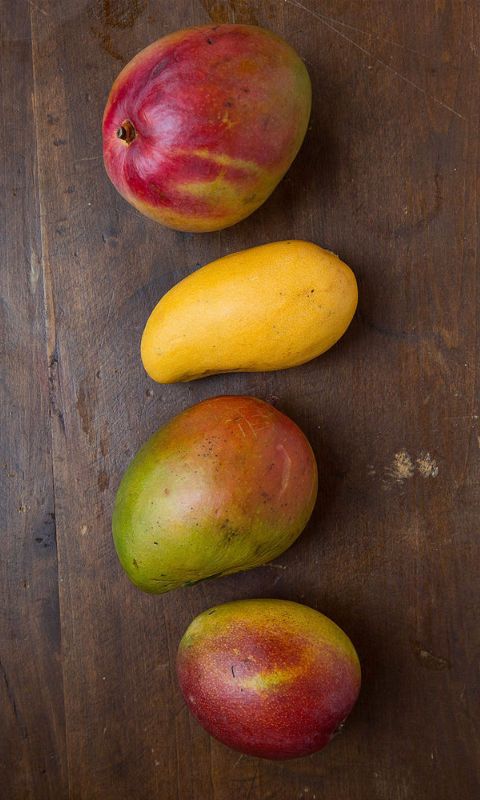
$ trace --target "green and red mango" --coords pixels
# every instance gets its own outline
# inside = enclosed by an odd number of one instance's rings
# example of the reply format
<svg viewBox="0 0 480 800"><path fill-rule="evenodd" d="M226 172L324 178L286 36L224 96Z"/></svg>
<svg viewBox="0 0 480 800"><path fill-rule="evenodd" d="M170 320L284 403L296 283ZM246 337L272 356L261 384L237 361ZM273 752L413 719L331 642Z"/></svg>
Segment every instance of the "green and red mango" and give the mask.
<svg viewBox="0 0 480 800"><path fill-rule="evenodd" d="M307 70L296 52L276 34L254 26L227 24L196 27L165 36L142 51L124 68L114 83L105 110L103 124L104 160L108 175L120 193L141 212L170 227L186 231L212 231L230 226L249 215L266 200L287 170L298 152L307 128L311 105L311 88Z"/></svg>
<svg viewBox="0 0 480 800"><path fill-rule="evenodd" d="M346 634L328 618L311 608L285 600L260 599L232 601L207 610L193 620L180 642L177 658L177 672L181 689L190 711L210 734L232 748L251 755L272 759L281 759L305 756L323 748L341 727L356 702L361 682L360 664L355 649Z"/></svg>
<svg viewBox="0 0 480 800"><path fill-rule="evenodd" d="M189 408L174 418L153 435L133 459L122 480L117 494L113 516L114 541L120 561L131 580L144 591L159 593L207 578L249 569L273 559L291 545L305 527L314 507L317 491L317 469L314 455L306 437L292 420L264 401L248 396L223 396L206 400Z"/></svg>

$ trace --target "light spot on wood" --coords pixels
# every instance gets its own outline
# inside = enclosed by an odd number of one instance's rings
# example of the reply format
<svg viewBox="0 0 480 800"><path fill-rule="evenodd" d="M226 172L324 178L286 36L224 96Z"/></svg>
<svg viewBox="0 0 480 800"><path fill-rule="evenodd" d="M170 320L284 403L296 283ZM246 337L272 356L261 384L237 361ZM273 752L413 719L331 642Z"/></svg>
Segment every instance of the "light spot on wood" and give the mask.
<svg viewBox="0 0 480 800"><path fill-rule="evenodd" d="M395 454L391 466L388 467L386 471L391 480L397 483L401 484L406 480L413 477L415 469L412 459L406 449L402 449Z"/></svg>
<svg viewBox="0 0 480 800"><path fill-rule="evenodd" d="M451 665L448 659L435 655L425 648L420 642L413 642L413 648L417 659L424 668L435 671L439 671L445 669L449 669Z"/></svg>
<svg viewBox="0 0 480 800"><path fill-rule="evenodd" d="M434 458L427 452L422 452L416 460L417 469L424 478L437 477L439 470L438 466Z"/></svg>
<svg viewBox="0 0 480 800"><path fill-rule="evenodd" d="M421 451L417 457L412 456L405 448L395 453L392 463L385 468L384 488L389 489L393 484L402 485L408 480L414 477L415 473L419 474L424 478L435 478L439 473L439 468L436 461L428 451ZM370 464L368 468L369 475L374 475L375 472Z"/></svg>

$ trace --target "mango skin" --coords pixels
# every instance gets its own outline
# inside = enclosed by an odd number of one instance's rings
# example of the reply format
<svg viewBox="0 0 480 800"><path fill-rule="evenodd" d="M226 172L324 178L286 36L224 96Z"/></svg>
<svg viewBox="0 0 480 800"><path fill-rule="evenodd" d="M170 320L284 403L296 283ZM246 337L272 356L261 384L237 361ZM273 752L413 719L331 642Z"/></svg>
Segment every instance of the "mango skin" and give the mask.
<svg viewBox="0 0 480 800"><path fill-rule="evenodd" d="M287 170L298 152L306 132L311 108L311 83L305 66L293 49L274 33L255 26L239 24L196 26L165 36L137 54L121 72L112 87L103 117L103 148L105 168L111 180L122 196L142 213L171 228L195 232L214 231L233 225L253 212L267 199ZM126 121L134 135L132 140L120 139L118 133Z"/></svg>
<svg viewBox="0 0 480 800"><path fill-rule="evenodd" d="M118 488L113 515L113 537L119 560L132 582L145 592L160 593L207 578L249 569L260 565L276 557L292 544L304 528L313 510L317 493L317 469L314 455L305 436L293 421L267 403L253 397L221 396L194 405L174 418L150 438L131 462Z"/></svg>
<svg viewBox="0 0 480 800"><path fill-rule="evenodd" d="M167 383L197 379L209 374L236 371L268 371L292 367L309 361L329 349L344 334L354 315L358 300L357 284L353 271L334 254L310 242L291 240L262 245L220 258L199 269L177 284L161 298L146 323L141 342L141 356L145 370L156 382Z"/></svg>
<svg viewBox="0 0 480 800"><path fill-rule="evenodd" d="M180 641L177 657L177 673L180 686L189 710L210 734L230 747L250 755L272 759L282 759L306 756L324 747L343 724L355 703L360 689L361 675L359 659L353 645L344 632L329 619L314 609L290 601L274 599L253 599L230 602L211 608L195 618Z"/></svg>

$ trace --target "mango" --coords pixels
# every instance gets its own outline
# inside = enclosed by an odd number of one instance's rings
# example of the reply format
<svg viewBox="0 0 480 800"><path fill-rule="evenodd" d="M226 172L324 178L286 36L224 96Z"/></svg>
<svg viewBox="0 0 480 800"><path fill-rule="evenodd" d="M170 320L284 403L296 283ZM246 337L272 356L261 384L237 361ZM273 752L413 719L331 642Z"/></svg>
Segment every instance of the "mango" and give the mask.
<svg viewBox="0 0 480 800"><path fill-rule="evenodd" d="M360 663L354 647L347 635L332 621L316 610L294 602L275 599L236 600L214 607L196 617L186 631L179 645L177 657L177 676L188 708L204 728L213 736L230 747L250 755L272 759L281 759L305 756L323 748L342 727L357 699L361 680Z"/></svg>
<svg viewBox="0 0 480 800"><path fill-rule="evenodd" d="M113 537L119 560L132 582L146 592L160 593L205 579L256 567L278 556L295 541L305 527L314 507L317 491L317 470L315 458L306 437L291 419L262 400L243 396L221 396L198 403L181 413L157 431L140 450L127 469L118 489L113 514Z"/></svg>
<svg viewBox="0 0 480 800"><path fill-rule="evenodd" d="M209 374L239 371L267 371L288 368L307 362L329 349L344 334L356 310L358 295L356 279L351 269L334 254L310 242L290 240L267 244L225 256L204 266L178 283L161 298L146 323L141 342L141 357L146 371L156 382L167 383L197 379Z"/></svg>
<svg viewBox="0 0 480 800"><path fill-rule="evenodd" d="M110 179L122 196L142 213L171 228L194 232L215 231L232 225L248 216L266 200L286 172L298 152L306 132L311 108L311 84L306 68L299 56L286 42L273 32L252 25L224 24L193 27L167 35L140 52L122 70L112 87L103 117L103 148L105 168Z"/></svg>

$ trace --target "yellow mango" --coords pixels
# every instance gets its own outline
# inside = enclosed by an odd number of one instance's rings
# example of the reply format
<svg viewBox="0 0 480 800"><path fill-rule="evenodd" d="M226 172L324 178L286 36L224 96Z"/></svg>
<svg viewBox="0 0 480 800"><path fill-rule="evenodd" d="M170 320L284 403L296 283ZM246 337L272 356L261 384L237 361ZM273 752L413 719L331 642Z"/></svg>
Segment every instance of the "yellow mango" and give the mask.
<svg viewBox="0 0 480 800"><path fill-rule="evenodd" d="M145 368L150 377L161 383L194 380L213 373L268 371L296 366L311 360L327 350L344 334L354 315L358 298L356 279L351 269L334 254L310 242L291 240L262 245L223 257L204 266L177 284L161 298L148 319L141 342L141 356Z"/></svg>

